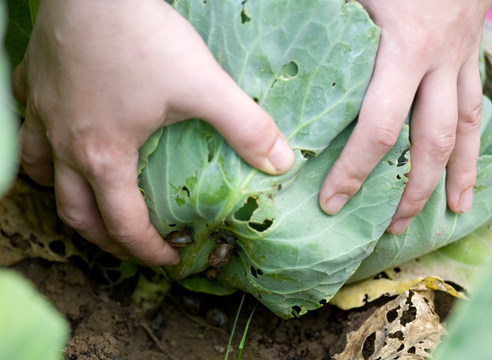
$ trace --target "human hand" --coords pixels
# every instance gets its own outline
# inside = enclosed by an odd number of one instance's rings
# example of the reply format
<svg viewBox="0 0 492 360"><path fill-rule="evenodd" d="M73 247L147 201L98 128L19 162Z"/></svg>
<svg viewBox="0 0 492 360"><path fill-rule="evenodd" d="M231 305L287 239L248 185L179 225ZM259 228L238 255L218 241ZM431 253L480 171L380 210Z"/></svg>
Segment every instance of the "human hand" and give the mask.
<svg viewBox="0 0 492 360"><path fill-rule="evenodd" d="M242 158L253 166L271 174L285 173L294 163L293 152L269 116L248 96L235 83L220 67L198 34L189 23L162 0L110 0L102 2L97 0L43 0L23 63L16 70L13 77L13 88L16 99L27 106L26 118L20 132L23 167L34 180L45 186L55 186L58 212L62 220L100 248L121 258L132 255L151 265L176 265L179 261L179 253L165 242L150 223L147 207L137 185L138 149L157 128L190 118L201 118L216 128Z"/></svg>
<svg viewBox="0 0 492 360"><path fill-rule="evenodd" d="M321 208L329 214L336 214L359 189L362 183L383 156L395 143L401 127L415 99L410 129L411 143L411 170L407 175L409 179L400 202L387 231L395 235L402 234L413 216L419 213L437 185L446 166L447 169L446 188L448 206L453 212L462 213L471 210L480 140L481 86L478 67L478 58L483 22L491 0L458 1L426 0L417 2L404 0L386 2L375 0L359 0L369 13L377 25L381 27L381 39L372 80L365 96L357 124L347 144L323 183L319 198Z"/></svg>

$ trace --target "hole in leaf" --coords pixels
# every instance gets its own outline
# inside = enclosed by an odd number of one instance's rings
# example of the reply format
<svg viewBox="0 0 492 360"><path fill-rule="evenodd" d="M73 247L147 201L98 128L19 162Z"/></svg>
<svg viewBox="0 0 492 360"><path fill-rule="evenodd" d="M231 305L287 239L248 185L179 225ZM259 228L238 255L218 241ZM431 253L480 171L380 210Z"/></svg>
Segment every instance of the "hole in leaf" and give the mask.
<svg viewBox="0 0 492 360"><path fill-rule="evenodd" d="M309 157L316 157L316 155L313 151L305 150L301 150L301 153L303 157L307 159Z"/></svg>
<svg viewBox="0 0 492 360"><path fill-rule="evenodd" d="M257 272L258 276L262 276L263 274L262 270L261 269L257 269Z"/></svg>
<svg viewBox="0 0 492 360"><path fill-rule="evenodd" d="M251 21L251 18L246 14L245 9L245 4L247 0L246 0L242 2L243 7L241 13L241 23L243 24L247 23Z"/></svg>
<svg viewBox="0 0 492 360"><path fill-rule="evenodd" d="M400 306L399 306L396 308L391 310L386 314L386 318L389 323L393 322L398 316L398 311L400 308Z"/></svg>
<svg viewBox="0 0 492 360"><path fill-rule="evenodd" d="M362 355L365 360L368 360L374 354L375 350L375 345L376 333L374 332L371 334L365 339L362 350Z"/></svg>
<svg viewBox="0 0 492 360"><path fill-rule="evenodd" d="M176 224L168 224L169 227L176 227Z"/></svg>
<svg viewBox="0 0 492 360"><path fill-rule="evenodd" d="M333 82L332 84L332 88L334 88L336 86L336 82Z"/></svg>
<svg viewBox="0 0 492 360"><path fill-rule="evenodd" d="M255 230L259 232L263 232L267 230L273 223L273 220L267 219L266 219L262 222L264 223L249 222L248 225Z"/></svg>
<svg viewBox="0 0 492 360"><path fill-rule="evenodd" d="M404 311L400 319L400 324L405 327L408 323L413 322L416 318L417 309L413 306L411 300L413 296L413 292L411 290L405 304L408 305L408 309Z"/></svg>
<svg viewBox="0 0 492 360"><path fill-rule="evenodd" d="M403 345L402 343L398 349L397 348L397 352L398 352L402 351L405 347L404 343Z"/></svg>
<svg viewBox="0 0 492 360"><path fill-rule="evenodd" d="M381 279L390 279L386 273L384 272L382 272L378 274L374 277L374 280Z"/></svg>
<svg viewBox="0 0 492 360"><path fill-rule="evenodd" d="M396 177L398 180L401 180L401 175L399 174L397 174Z"/></svg>
<svg viewBox="0 0 492 360"><path fill-rule="evenodd" d="M324 299L323 299L319 301L319 304L324 305L328 304L326 303L328 302Z"/></svg>
<svg viewBox="0 0 492 360"><path fill-rule="evenodd" d="M256 199L252 197L249 197L244 205L239 209L235 212L234 217L236 220L243 221L249 221L251 218L255 210L258 209L258 204Z"/></svg>
<svg viewBox="0 0 492 360"><path fill-rule="evenodd" d="M260 100L256 97L251 98L253 99L253 102L254 100L257 104L259 101Z"/></svg>
<svg viewBox="0 0 492 360"><path fill-rule="evenodd" d="M394 164L392 161L388 160L387 163L389 166L393 166Z"/></svg>
<svg viewBox="0 0 492 360"><path fill-rule="evenodd" d="M247 15L246 14L244 8L241 13L241 23L243 24L247 23L251 21L251 18Z"/></svg>
<svg viewBox="0 0 492 360"><path fill-rule="evenodd" d="M411 346L413 347L409 348L408 353L411 354L416 354L416 350L415 346Z"/></svg>
<svg viewBox="0 0 492 360"><path fill-rule="evenodd" d="M120 265L122 261L119 259L108 253L102 252L101 251L97 257L97 263L102 266L106 268L116 268Z"/></svg>
<svg viewBox="0 0 492 360"><path fill-rule="evenodd" d="M407 164L409 160L408 156L406 155L408 151L409 150L405 150L400 156L398 159L397 166L398 167L399 167L403 166Z"/></svg>
<svg viewBox="0 0 492 360"><path fill-rule="evenodd" d="M208 154L208 162L211 162L213 159L215 155L215 142L214 140L211 136L207 136L206 138Z"/></svg>
<svg viewBox="0 0 492 360"><path fill-rule="evenodd" d="M28 240L24 239L24 238L21 234L17 233L16 233L10 237L10 242L12 246L21 250L25 250L29 249L31 245L30 244ZM8 237L4 231L1 231L2 235L6 237Z"/></svg>
<svg viewBox="0 0 492 360"><path fill-rule="evenodd" d="M393 333L388 334L388 337L393 339L396 338L400 340L401 341L405 340L403 332L399 330L400 331L397 331Z"/></svg>
<svg viewBox="0 0 492 360"><path fill-rule="evenodd" d="M183 186L182 189L187 194L188 198L190 197L190 193L188 188L185 186Z"/></svg>
<svg viewBox="0 0 492 360"><path fill-rule="evenodd" d="M297 306L293 306L292 309L292 314L297 317L299 318L300 315L299 315L301 311L301 307Z"/></svg>
<svg viewBox="0 0 492 360"><path fill-rule="evenodd" d="M286 64L280 69L278 77L284 80L287 80L292 78L298 75L299 71L299 68L297 64L293 61L290 62Z"/></svg>
<svg viewBox="0 0 492 360"><path fill-rule="evenodd" d="M255 268L252 266L250 267L250 271L253 277L256 278L258 277L258 275Z"/></svg>
<svg viewBox="0 0 492 360"><path fill-rule="evenodd" d="M402 270L398 267L395 267L394 270L395 273L398 273Z"/></svg>
<svg viewBox="0 0 492 360"><path fill-rule="evenodd" d="M65 254L65 244L61 241L54 241L49 244L49 248L55 253L59 255L64 256Z"/></svg>

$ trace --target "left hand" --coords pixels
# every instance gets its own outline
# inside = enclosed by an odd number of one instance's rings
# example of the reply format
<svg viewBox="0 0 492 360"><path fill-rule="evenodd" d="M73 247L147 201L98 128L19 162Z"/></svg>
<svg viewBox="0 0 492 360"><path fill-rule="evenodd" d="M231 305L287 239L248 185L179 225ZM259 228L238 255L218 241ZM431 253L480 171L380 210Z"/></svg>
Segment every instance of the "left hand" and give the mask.
<svg viewBox="0 0 492 360"><path fill-rule="evenodd" d="M381 38L372 79L364 99L358 122L348 142L323 183L319 198L320 205L325 212L332 215L336 214L355 193L372 170L395 143L403 123L415 99L410 129L411 143L411 170L407 175L409 179L398 207L387 230L390 234L399 235L404 231L411 219L421 211L447 167L446 189L448 206L455 214L471 211L480 141L481 87L478 66L478 58L483 22L491 1L487 0L460 1L456 0L424 0L420 1L394 0L390 2L375 0L360 0L377 25L381 27Z"/></svg>

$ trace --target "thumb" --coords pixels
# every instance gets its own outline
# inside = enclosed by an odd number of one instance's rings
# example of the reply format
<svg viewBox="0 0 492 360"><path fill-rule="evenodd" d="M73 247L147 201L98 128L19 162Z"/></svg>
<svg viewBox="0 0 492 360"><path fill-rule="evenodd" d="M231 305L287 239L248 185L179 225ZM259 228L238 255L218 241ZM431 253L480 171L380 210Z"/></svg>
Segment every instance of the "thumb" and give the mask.
<svg viewBox="0 0 492 360"><path fill-rule="evenodd" d="M202 102L200 117L209 123L222 135L237 154L252 166L272 175L285 173L293 166L295 159L293 151L270 116L234 82L224 70L220 69L218 76L215 81L209 83L201 98L209 100Z"/></svg>
<svg viewBox="0 0 492 360"><path fill-rule="evenodd" d="M16 101L18 101L21 105L26 106L27 102L27 96L25 83L24 78L24 73L23 62L17 66L13 73L11 80L11 84L13 95Z"/></svg>

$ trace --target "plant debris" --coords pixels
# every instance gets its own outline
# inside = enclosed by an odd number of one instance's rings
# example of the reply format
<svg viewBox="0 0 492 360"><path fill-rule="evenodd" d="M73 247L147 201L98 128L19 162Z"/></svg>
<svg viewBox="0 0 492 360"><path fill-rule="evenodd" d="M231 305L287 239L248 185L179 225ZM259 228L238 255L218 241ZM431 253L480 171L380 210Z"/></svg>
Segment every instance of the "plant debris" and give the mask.
<svg viewBox="0 0 492 360"><path fill-rule="evenodd" d="M408 290L375 311L373 315L369 317L357 331L352 332L347 335L347 346L341 354L335 355L335 360L417 360L422 360L429 357L440 342L441 335L445 334L445 330L434 310L434 293L430 290L425 290L425 284L416 288Z"/></svg>

